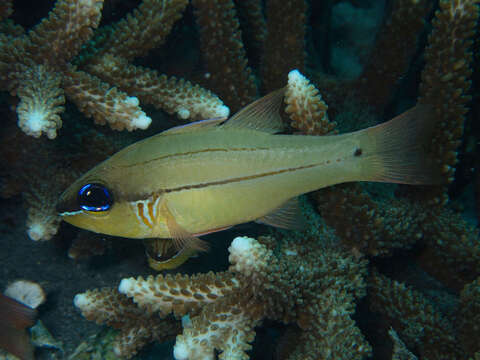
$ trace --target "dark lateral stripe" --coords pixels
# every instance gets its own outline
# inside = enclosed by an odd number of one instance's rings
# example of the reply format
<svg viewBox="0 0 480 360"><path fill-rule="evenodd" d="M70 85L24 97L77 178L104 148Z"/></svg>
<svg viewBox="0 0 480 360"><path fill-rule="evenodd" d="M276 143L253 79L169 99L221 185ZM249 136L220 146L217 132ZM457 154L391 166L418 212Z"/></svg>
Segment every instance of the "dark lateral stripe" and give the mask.
<svg viewBox="0 0 480 360"><path fill-rule="evenodd" d="M153 193L133 194L130 196L124 196L127 194L123 194L122 200L131 201L139 201L139 199L146 199L152 196L161 196L162 194L185 190L196 189L204 188L210 186L222 185L232 183L264 177L274 175L300 170L307 169L323 165L329 165L333 162L331 160L327 160L322 162L303 166L275 171L253 175L211 182L191 185L186 185L174 188L159 189ZM334 161L337 163L342 161L342 158L338 158Z"/></svg>
<svg viewBox="0 0 480 360"><path fill-rule="evenodd" d="M325 163L318 163L320 164L315 164L298 167L294 168L290 168L281 170L264 173L242 177L235 178L224 180L205 183L198 184L194 185L188 185L175 188L163 189L159 192L164 193L168 193L186 190L195 189L205 188L210 186L223 185L242 181L251 180L268 176L281 174L284 173L311 168L324 164Z"/></svg>
<svg viewBox="0 0 480 360"><path fill-rule="evenodd" d="M213 149L206 149L194 151L180 153L176 153L167 155L160 156L155 158L132 164L120 166L126 168L135 166L144 165L156 161L170 158L175 159L173 158L198 154L203 153L214 152L247 151L269 150L269 148L231 148L227 149L219 148L215 148Z"/></svg>

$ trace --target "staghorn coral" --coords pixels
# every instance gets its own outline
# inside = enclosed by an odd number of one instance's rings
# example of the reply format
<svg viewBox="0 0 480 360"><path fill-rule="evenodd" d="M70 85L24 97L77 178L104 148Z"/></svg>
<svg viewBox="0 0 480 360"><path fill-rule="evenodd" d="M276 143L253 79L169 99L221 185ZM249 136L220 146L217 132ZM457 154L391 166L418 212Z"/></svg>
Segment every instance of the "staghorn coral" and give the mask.
<svg viewBox="0 0 480 360"><path fill-rule="evenodd" d="M476 353L480 353L480 346L478 340L480 336L480 277L471 283L466 285L460 294L460 303L458 309L458 315L456 321L456 325L459 330L459 338L460 342L467 353L470 356L474 357Z"/></svg>
<svg viewBox="0 0 480 360"><path fill-rule="evenodd" d="M390 17L385 23L375 43L375 47L369 55L370 59L359 78L354 80L352 86L360 97L367 99L369 105L381 110L391 101L392 91L408 70L410 62L417 46L418 34L424 30L424 22L432 6L431 2L424 0L419 1L405 0L393 2Z"/></svg>
<svg viewBox="0 0 480 360"><path fill-rule="evenodd" d="M139 325L147 316L153 323L162 323L171 312L178 318L183 317L183 333L177 337L174 352L175 359L213 359L215 349L220 352L220 359L249 359L247 353L255 335L253 328L261 323L266 318L286 323L296 323L303 331L298 345L290 359L347 358L361 359L372 351L351 318L354 311L354 300L365 295L364 280L366 263L337 248L333 242L325 246L315 237L308 239L302 244L290 239L284 239L279 245L271 238L252 239L238 236L229 247L231 268L226 272L201 274L189 277L185 275L130 278L121 280L118 290L93 290L76 296L75 304L87 319L112 325L121 322L122 332L128 331L130 314L135 316ZM139 337L132 349L143 345L145 337Z"/></svg>
<svg viewBox="0 0 480 360"><path fill-rule="evenodd" d="M380 312L389 319L408 347L418 347L422 359L456 359L464 357L454 333L453 326L435 307L423 294L406 286L402 283L390 279L373 270L369 283L370 306L376 311Z"/></svg>
<svg viewBox="0 0 480 360"><path fill-rule="evenodd" d="M368 255L372 262L381 262L378 257L387 257L396 278L400 273L393 268L398 261L416 261L447 286L458 291L464 289L459 298L463 307L451 319L441 315L425 296L411 287L405 289L399 283L376 274L377 279L369 291L373 295L365 300L382 315L381 319L401 323L398 332L414 354L442 358L476 358L474 345L460 324L470 327L469 316L475 309L474 280L480 274L478 232L446 203L446 187L424 188L419 193L410 187L390 188L386 191L356 184L325 189L313 195L323 216L353 256ZM320 65L308 69L307 73L321 91L321 98L307 80L297 82L308 100L301 100L298 94L287 95L287 109L293 129L311 134L324 135L335 130L335 122L345 119L345 97L355 97L362 111L369 107L377 120L412 94L402 93L398 86L411 70L415 73L421 62L414 54L424 53L426 63L422 76L419 101L434 104L439 113L438 135L431 149L445 168L445 175L453 180L457 146L462 136L463 121L467 116L469 81L472 66L470 49L478 8L475 1L465 0L440 1L434 16L426 50L412 51L420 33L428 30L431 2L405 0L394 3L359 79L344 81L319 71ZM170 17L152 10L155 2L168 9L171 2L144 1L141 6L127 19L79 40L86 48L77 56L61 58L45 70L54 77L60 73L63 78L60 87L71 100L77 95L78 84L68 87L68 81L75 80L73 73L100 78L102 84L110 84L102 94L121 92L124 98L134 96L143 104L150 104L183 118L209 117L210 101L198 101L212 96L212 102L225 113L225 106L213 95L206 95L185 81L163 75L156 70L134 64L132 60L161 45L170 30L168 20L180 18L183 1ZM288 293L297 297L298 291L287 286L281 292L272 290L261 300L247 289L237 296L249 295L261 303L282 311L266 317L294 323L299 333L296 345L287 358L352 358L351 349L346 347L327 354L325 344L334 342L336 332L355 339L362 345L366 343L351 317L355 300L337 289L324 291L314 286L310 289L323 299L323 304L289 303ZM258 88L265 89L268 82L261 66L244 58L252 52L248 39L239 35L250 21L257 21L264 28L253 52L273 52L270 48L286 49L281 60L287 64L278 75L284 77L293 67L282 37L270 33L268 44L261 45L267 37L266 30L278 28L281 20L273 16L262 19L262 10L255 9L257 20L241 16L238 27L235 8L246 6L243 2L213 1L203 8L196 7L197 18L209 19L209 11L221 13L229 6L228 21L221 16L217 21L234 33L233 50L224 46L230 39L211 50L213 59L223 59L224 66L208 68L213 78L228 79L226 69L238 67L241 75L237 79L234 73L223 85L226 96L230 96L228 88L234 80L242 79L232 86L252 100ZM207 325L215 323L216 330L230 337L232 324L244 328L243 344L251 343L252 325L261 324L221 296L214 303L196 308L188 306L190 321L186 318L181 350L196 345L193 340L204 333ZM163 340L148 330L160 321L158 316L143 312L144 308L131 302L132 317L127 321L111 324L123 329L117 343L131 349L153 340ZM35 69L39 62L30 60L27 49L23 48L24 30L12 27L11 23L1 27L0 44L8 49L15 47L18 52L15 62L28 61L28 69ZM302 260L296 260L296 252L287 247L289 255L283 254L285 266L273 266L272 275L275 281L295 279ZM0 86L10 89L13 83L3 75L11 73L10 62L4 62L9 51L0 53ZM300 48L307 42L310 57L311 40L292 28L291 37ZM106 106L98 96L83 111L94 111ZM229 348L209 338L204 345L210 349ZM297 239L300 245L317 251L318 243ZM134 328L133 319L147 320L154 319L143 328ZM148 28L145 39L140 36L144 25L149 25L154 17L157 29ZM323 277L341 281L342 277L330 268ZM268 249L278 258L278 247L262 237ZM181 301L170 310L181 313L187 310ZM101 109L93 119L104 123L107 117ZM115 39L128 40L131 33L134 42L124 46ZM119 306L126 298L122 295L109 306ZM237 98L225 100L227 105L235 109ZM345 252L340 251L329 255L340 260ZM234 273L233 266L229 276L242 277L241 270ZM234 57L229 59L230 51L243 48ZM303 19L313 21L302 7ZM243 357L248 346L236 349ZM398 94L398 103L392 103L392 94ZM112 126L128 127L123 120ZM295 307L300 309L294 317L290 313ZM244 65L252 70L246 74L242 72ZM179 284L185 284L185 277L178 277ZM372 328L362 328L362 332L367 335ZM166 277L159 277L157 282L166 283ZM83 160L84 171L91 162ZM99 138L107 147L110 140ZM327 255L317 254L315 262ZM139 339L138 344L132 344L131 339ZM144 279L141 284L149 285L149 280ZM310 7L321 6L310 1ZM248 284L255 287L258 279ZM320 261L318 267L327 266ZM153 39L155 33L162 35Z"/></svg>
<svg viewBox="0 0 480 360"><path fill-rule="evenodd" d="M336 124L329 121L327 113L328 107L321 97L317 89L298 70L294 70L288 73L288 83L285 95L285 103L287 104L285 111L289 116L291 120L291 126L304 133L312 133L320 135L325 135L333 131Z"/></svg>
<svg viewBox="0 0 480 360"><path fill-rule="evenodd" d="M344 243L364 253L374 256L392 256L395 249L407 249L419 243L427 246L426 253L422 256L424 267L453 287L459 288L479 275L478 256L479 248L476 231L445 205L447 198L445 186L424 187L419 191L410 187L401 187L396 194L379 197L373 196L359 184L346 184L323 189L314 194L320 211L330 225L334 227ZM422 74L419 102L433 104L438 120L437 134L432 140L431 153L438 161L446 180L451 181L456 156L455 151L462 133L470 84L468 78L471 73L470 65L472 60L471 47L478 15L478 6L474 0L442 1L432 21L433 29L429 36L426 51L426 64ZM382 47L384 62L380 72L398 74L400 67L397 61L388 61L399 49ZM395 42L399 28L390 28L399 14L393 13L379 41L386 41L383 37L391 33L389 41ZM414 2L418 9L414 11L420 18L424 16L426 3ZM365 81L362 76L374 80L376 76L369 74L372 67L368 63L359 79ZM410 27L412 32L419 31L418 20L411 19L418 25ZM369 92L353 87L352 92L359 90L368 97ZM345 83L345 86L355 86L355 83ZM321 82L317 85L321 88L326 84ZM368 85L375 92L375 85ZM402 63L406 66L407 62L403 58ZM371 61L376 63L375 56Z"/></svg>
<svg viewBox="0 0 480 360"><path fill-rule="evenodd" d="M283 86L286 80L286 76L291 69L297 69L301 72L305 72L305 48L306 18L307 2L304 0L288 0L280 2L278 1L270 0L266 2L267 32L262 59L263 64L261 69L262 73L263 85L265 92L269 92L274 90Z"/></svg>
<svg viewBox="0 0 480 360"><path fill-rule="evenodd" d="M10 283L4 291L4 295L8 296L33 309L35 309L43 303L44 303L46 299L46 295L44 291L40 285L34 282L27 280L15 280L14 282Z"/></svg>
<svg viewBox="0 0 480 360"><path fill-rule="evenodd" d="M151 49L161 45L187 4L187 0L145 0L133 13L114 25L99 30L94 37L93 31L100 23L103 0L87 0L79 2L58 0L47 18L24 35L15 30L0 34L0 85L22 100L17 108L20 128L27 134L37 137L44 133L53 140L62 124L59 114L64 111L64 94L88 117L93 117L96 124L108 124L115 130L147 129L152 119L143 112L135 93L144 94L149 91L148 102L184 119L194 119L228 115L228 109L215 95L188 82L160 76L156 72L141 68L129 67L123 63L145 54ZM124 71L114 71L109 60L113 57L118 57L122 67L129 71L130 78L142 70L145 85L127 83ZM2 12L2 17L11 14L8 5ZM91 51L79 54L83 46ZM168 80L168 91L161 90ZM154 87L158 90L153 97L151 92ZM96 64L94 68L88 66Z"/></svg>
<svg viewBox="0 0 480 360"><path fill-rule="evenodd" d="M93 256L103 255L105 252L107 247L106 240L99 235L93 236L89 232L82 231L73 239L67 254L69 258L78 261L90 258Z"/></svg>
<svg viewBox="0 0 480 360"><path fill-rule="evenodd" d="M159 321L159 317L135 305L133 301L113 289L98 289L77 295L74 300L75 306L81 309L83 314L87 319L94 320L98 323L105 323L117 329L120 329L113 342L113 350L116 356L130 357L136 354L138 350L146 344L154 340L163 341L167 339L178 332L179 328L178 322L172 321Z"/></svg>
<svg viewBox="0 0 480 360"><path fill-rule="evenodd" d="M6 19L7 18L11 15L13 11L12 6L12 1L8 0L6 1L4 1L0 6L0 20Z"/></svg>
<svg viewBox="0 0 480 360"><path fill-rule="evenodd" d="M257 92L257 88L251 69L247 64L247 60L241 37L240 25L236 15L236 11L233 0L193 0L192 3L195 8L197 21L200 28L200 37L202 44L202 51L206 65L206 70L209 74L208 81L211 88L220 95L225 102L230 105L233 111L237 111L255 99ZM221 47L222 51L217 50Z"/></svg>
<svg viewBox="0 0 480 360"><path fill-rule="evenodd" d="M18 125L26 134L39 138L44 132L49 139L54 139L57 135L56 130L60 128L62 123L58 114L64 110L64 96L60 84L61 79L57 74L47 71L44 65L37 65L30 69L26 69L23 75L22 84L17 91L20 102L17 108L18 117L19 117Z"/></svg>
<svg viewBox="0 0 480 360"><path fill-rule="evenodd" d="M408 349L402 341L398 336L398 335L393 328L391 328L388 333L393 343L393 351L392 360L417 360L418 358L414 355Z"/></svg>
<svg viewBox="0 0 480 360"><path fill-rule="evenodd" d="M36 182L36 183L30 185L33 186L24 194L27 210L27 219L26 221L27 233L30 239L36 241L43 241L50 240L57 232L61 221L60 217L56 212L55 207L57 199L61 192L57 187L56 191L49 186L45 186L45 182Z"/></svg>
<svg viewBox="0 0 480 360"><path fill-rule="evenodd" d="M45 19L26 35L14 37L2 34L0 38L0 47L2 55L0 57L0 67L4 70L1 77L2 82L12 95L19 95L22 100L19 111L19 125L29 134L38 136L45 131L50 139L56 136L56 131L62 124L57 114L62 111L63 93L59 85L60 72L78 51L82 45L92 35L92 29L99 25L102 0L83 1L77 4L62 0L57 2L49 17ZM38 105L42 102L51 103L51 108L43 109L43 114L39 114ZM32 103L38 106L27 106ZM32 116L34 120L29 121Z"/></svg>
<svg viewBox="0 0 480 360"><path fill-rule="evenodd" d="M87 117L93 117L96 123L102 125L109 123L112 128L116 130L121 130L126 129L130 131L138 128L145 129L150 125L151 119L142 111L138 108L139 102L137 98L128 96L114 87L112 88L107 84L102 82L97 78L85 72L68 69L64 82L65 90L69 97Z"/></svg>
<svg viewBox="0 0 480 360"><path fill-rule="evenodd" d="M438 126L437 133L432 142L432 151L439 162L450 183L453 179L454 167L457 162L456 152L463 134L463 130L467 109L466 104L472 99L468 92L470 88L470 78L472 71L470 67L473 57L470 48L473 44L473 39L476 34L476 25L479 15L477 2L473 0L453 1L441 0L433 22L433 29L429 36L429 44L425 51L426 65L422 73L422 81L420 85L420 95L419 102L434 105L438 119ZM429 196L436 202L440 202L439 195L434 192Z"/></svg>
<svg viewBox="0 0 480 360"><path fill-rule="evenodd" d="M106 81L115 83L122 89L131 94L138 97L143 102L162 109L170 114L175 114L181 119L204 119L214 117L225 117L229 115L229 108L222 103L214 94L198 85L194 85L187 81L164 75L160 75L157 71L142 67L129 64L126 60L109 54L93 60L86 67L90 73L95 75Z"/></svg>
<svg viewBox="0 0 480 360"><path fill-rule="evenodd" d="M76 172L66 171L58 166L50 164L44 168L33 167L30 171L25 171L23 175L28 188L22 193L27 211L26 227L26 231L29 238L34 241L43 241L50 240L57 232L60 225L61 219L56 210L57 200L63 189L79 174ZM50 179L55 179L51 183Z"/></svg>

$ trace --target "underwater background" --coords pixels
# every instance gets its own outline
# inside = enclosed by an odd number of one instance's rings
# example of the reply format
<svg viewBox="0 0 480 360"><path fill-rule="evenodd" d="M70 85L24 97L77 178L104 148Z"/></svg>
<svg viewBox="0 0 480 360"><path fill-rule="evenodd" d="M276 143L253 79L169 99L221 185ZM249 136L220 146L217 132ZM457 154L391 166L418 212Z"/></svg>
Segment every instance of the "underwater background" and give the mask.
<svg viewBox="0 0 480 360"><path fill-rule="evenodd" d="M38 309L39 331L28 331L35 345L35 359L175 359L183 358L190 351L189 359L384 359L480 359L480 244L477 227L480 202L478 69L478 2L473 0L366 0L362 1L270 0L104 0L3 0L0 4L0 108L2 128L0 135L0 292L19 278L41 285L47 297ZM283 111L287 133L322 135L349 132L384 122L418 103L432 105L438 121L428 151L436 160L448 185L426 186L360 183L336 185L301 197L307 228L303 231L287 231L251 223L202 237L212 248L153 280L143 280L160 273L149 267L143 242L92 233L62 222L54 209L60 193L83 173L126 146L171 127L217 116L217 110L226 104L232 114L259 97L289 84L289 71L297 69L305 76L300 93ZM252 265L243 265L228 248L237 236L250 237ZM117 290L122 279L130 279L139 289L128 295ZM73 303L77 293L92 306L81 309ZM5 352L0 352L0 359L14 359Z"/></svg>

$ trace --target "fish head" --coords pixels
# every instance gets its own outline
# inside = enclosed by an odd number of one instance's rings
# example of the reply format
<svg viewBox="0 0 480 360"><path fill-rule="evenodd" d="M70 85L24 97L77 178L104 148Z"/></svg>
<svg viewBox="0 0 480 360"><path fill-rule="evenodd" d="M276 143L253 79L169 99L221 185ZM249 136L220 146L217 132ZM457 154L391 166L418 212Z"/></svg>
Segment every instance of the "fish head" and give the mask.
<svg viewBox="0 0 480 360"><path fill-rule="evenodd" d="M121 179L121 177L109 170L104 166L97 166L81 177L65 190L61 195L57 203L57 211L63 220L77 227L98 233L131 238L140 238L144 237L139 226L136 216L121 190L121 182L113 179Z"/></svg>

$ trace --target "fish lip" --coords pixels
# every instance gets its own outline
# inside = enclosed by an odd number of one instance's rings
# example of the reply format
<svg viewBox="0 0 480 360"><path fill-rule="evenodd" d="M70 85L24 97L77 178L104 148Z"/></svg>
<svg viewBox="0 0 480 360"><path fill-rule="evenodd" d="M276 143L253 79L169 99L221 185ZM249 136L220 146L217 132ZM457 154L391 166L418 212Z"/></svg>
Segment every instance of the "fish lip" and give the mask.
<svg viewBox="0 0 480 360"><path fill-rule="evenodd" d="M79 210L75 211L70 211L58 212L58 215L61 217L65 217L77 215L83 213L83 211L82 210Z"/></svg>
<svg viewBox="0 0 480 360"><path fill-rule="evenodd" d="M69 200L65 200L61 199L57 202L56 207L56 211L58 215L63 217L64 216L74 215L81 212L81 208L77 205L75 201Z"/></svg>

